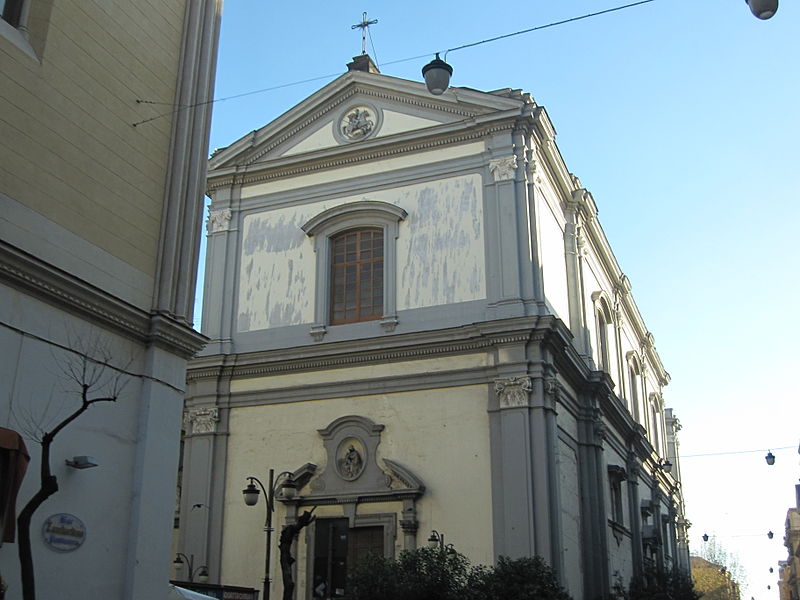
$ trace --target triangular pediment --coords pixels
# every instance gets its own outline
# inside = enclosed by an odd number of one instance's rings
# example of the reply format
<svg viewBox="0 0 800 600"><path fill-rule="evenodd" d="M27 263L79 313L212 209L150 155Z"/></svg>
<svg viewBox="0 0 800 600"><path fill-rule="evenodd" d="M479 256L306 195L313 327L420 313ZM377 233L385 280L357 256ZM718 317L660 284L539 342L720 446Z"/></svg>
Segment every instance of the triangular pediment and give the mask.
<svg viewBox="0 0 800 600"><path fill-rule="evenodd" d="M511 94L486 93L466 88L452 88L439 97L430 94L423 83L401 79L380 74L351 71L339 77L273 121L214 154L210 161L210 170L310 157L339 150L348 152L367 142L371 144L428 135L460 123L467 125L470 119L491 113L519 108L522 99Z"/></svg>

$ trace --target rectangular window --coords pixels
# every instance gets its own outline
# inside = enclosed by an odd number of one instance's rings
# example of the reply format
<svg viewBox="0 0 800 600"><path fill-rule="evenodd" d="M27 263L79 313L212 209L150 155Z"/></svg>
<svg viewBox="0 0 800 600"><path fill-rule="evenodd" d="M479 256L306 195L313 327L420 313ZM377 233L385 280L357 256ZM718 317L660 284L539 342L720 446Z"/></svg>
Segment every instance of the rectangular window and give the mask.
<svg viewBox="0 0 800 600"><path fill-rule="evenodd" d="M347 570L356 564L368 554L383 556L384 540L384 528L380 526L349 528L348 518L338 519L318 519L316 523L314 545L313 576L313 597L323 599L343 598L346 594Z"/></svg>
<svg viewBox="0 0 800 600"><path fill-rule="evenodd" d="M22 9L24 0L0 0L2 19L15 27L19 26Z"/></svg>
<svg viewBox="0 0 800 600"><path fill-rule="evenodd" d="M331 239L332 248L331 275L331 324L339 324L380 319L383 313L383 231L379 229L367 229L345 232Z"/></svg>

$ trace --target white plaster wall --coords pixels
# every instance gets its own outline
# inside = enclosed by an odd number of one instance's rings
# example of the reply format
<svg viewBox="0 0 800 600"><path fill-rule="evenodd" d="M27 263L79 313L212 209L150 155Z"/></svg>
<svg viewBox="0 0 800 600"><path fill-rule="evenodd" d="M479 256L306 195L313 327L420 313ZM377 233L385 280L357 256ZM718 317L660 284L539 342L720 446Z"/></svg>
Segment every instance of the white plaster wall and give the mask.
<svg viewBox="0 0 800 600"><path fill-rule="evenodd" d="M387 202L400 206L408 212L408 217L401 223L397 241L397 309L401 310L481 299L486 297L482 207L480 176L475 174L377 191L325 201L249 214L244 217L238 293L237 330L243 332L312 322L314 317L315 267L314 241L299 228L311 217L334 206L364 200Z"/></svg>
<svg viewBox="0 0 800 600"><path fill-rule="evenodd" d="M51 466L59 484L59 491L45 502L34 515L31 529L38 597L82 600L86 598L123 598L133 536L148 540L148 547L138 568L165 580L169 575L169 548L177 469L182 402L182 395L136 376L121 378L125 385L116 402L95 404L57 436L51 450ZM136 375L149 368L142 346L88 325L84 321L0 284L0 412L0 426L21 432L32 458L16 503L20 511L39 487L40 450L35 429L50 429L78 406L78 384L64 377L63 369L73 355L58 346L77 348L86 343L89 353L99 357L93 340L100 336L110 352L112 364ZM41 533L42 524L47 517L64 511L81 519L88 530L84 544L72 553L57 553L44 546ZM8 598L22 598L16 544L5 544L0 551L0 571L9 584ZM186 362L160 354L153 375L181 387ZM78 471L66 466L65 459L85 454L97 458L100 467ZM141 472L137 467L137 455L145 444L150 452ZM142 518L133 525L135 507ZM147 493L145 507L137 503Z"/></svg>
<svg viewBox="0 0 800 600"><path fill-rule="evenodd" d="M291 147L280 155L288 156L321 149L338 146L339 144L335 138L333 132L333 122L329 119L316 131L303 140Z"/></svg>
<svg viewBox="0 0 800 600"><path fill-rule="evenodd" d="M440 124L440 122L429 119L384 109L383 112L383 123L376 137L383 137L399 133L435 126Z"/></svg>
<svg viewBox="0 0 800 600"><path fill-rule="evenodd" d="M545 297L555 314L570 327L565 251L562 226L548 203L539 196L536 201L538 206L537 213L541 216L539 225Z"/></svg>
<svg viewBox="0 0 800 600"><path fill-rule="evenodd" d="M486 386L466 386L443 389L241 408L231 410L223 539L222 580L260 588L263 570L264 538L252 532L261 530L264 518L263 504L254 509L244 506L241 494L247 475L266 476L266 469L295 469L307 462L317 463L319 471L325 468L325 454L318 430L344 415L361 415L385 426L377 453L379 461L386 457L403 465L420 477L426 486L425 495L418 504L419 531L416 540L421 546L433 528L446 533L447 540L476 563L490 564L493 558L491 516L490 459ZM385 510L375 505L358 505L359 514ZM305 578L299 578L298 597L304 597ZM276 512L276 525L282 522L284 513L280 505ZM336 507L329 507L319 514L339 514ZM278 573L277 556L271 572ZM402 544L399 526L396 544Z"/></svg>
<svg viewBox="0 0 800 600"><path fill-rule="evenodd" d="M307 186L318 185L323 185L333 182L373 175L377 173L387 173L393 170L429 165L439 162L473 156L484 151L486 145L482 142L474 142L465 144L440 147L428 152L410 154L348 166L333 170L325 170L294 177L285 177L266 183L250 185L241 190L241 199L257 198L270 194L275 194L285 191L294 191Z"/></svg>
<svg viewBox="0 0 800 600"><path fill-rule="evenodd" d="M438 121L389 110L383 108L382 113L383 120L380 128L375 137L385 137L391 135L438 125ZM279 155L289 156L312 151L335 147L341 145L333 134L334 120L327 120L321 125L317 125L318 129L303 140L281 153Z"/></svg>

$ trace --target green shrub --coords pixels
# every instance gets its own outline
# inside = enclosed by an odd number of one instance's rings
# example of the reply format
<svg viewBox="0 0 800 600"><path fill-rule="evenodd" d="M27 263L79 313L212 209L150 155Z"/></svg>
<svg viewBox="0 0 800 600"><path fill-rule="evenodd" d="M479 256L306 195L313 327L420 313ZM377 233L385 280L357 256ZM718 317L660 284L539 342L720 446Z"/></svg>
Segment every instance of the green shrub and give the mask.
<svg viewBox="0 0 800 600"><path fill-rule="evenodd" d="M478 567L471 572L468 592L469 600L570 600L570 596L561 586L552 568L539 556L514 559L501 556L494 568Z"/></svg>
<svg viewBox="0 0 800 600"><path fill-rule="evenodd" d="M402 552L397 560L385 559L371 555L350 570L348 581L348 598L352 600L570 600L569 595L559 584L553 571L540 557L513 559L501 557L495 567L471 567L466 557L452 550L421 548L416 550Z"/></svg>

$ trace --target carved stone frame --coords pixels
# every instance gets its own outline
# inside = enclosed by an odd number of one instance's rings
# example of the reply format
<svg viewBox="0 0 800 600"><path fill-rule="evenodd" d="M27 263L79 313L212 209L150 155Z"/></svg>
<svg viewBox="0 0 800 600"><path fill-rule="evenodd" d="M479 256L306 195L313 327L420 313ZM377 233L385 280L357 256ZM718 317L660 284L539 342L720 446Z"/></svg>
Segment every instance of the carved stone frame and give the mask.
<svg viewBox="0 0 800 600"><path fill-rule="evenodd" d="M330 323L330 275L331 245L330 238L341 232L351 229L367 227L376 227L383 230L384 240L384 264L383 317L378 321L387 333L393 331L398 323L396 312L396 240L399 234L399 223L406 218L407 212L398 206L384 202L364 200L337 206L322 212L311 219L302 226L302 230L310 237L314 237L314 249L316 257L315 319L309 334L317 341L322 340Z"/></svg>

